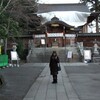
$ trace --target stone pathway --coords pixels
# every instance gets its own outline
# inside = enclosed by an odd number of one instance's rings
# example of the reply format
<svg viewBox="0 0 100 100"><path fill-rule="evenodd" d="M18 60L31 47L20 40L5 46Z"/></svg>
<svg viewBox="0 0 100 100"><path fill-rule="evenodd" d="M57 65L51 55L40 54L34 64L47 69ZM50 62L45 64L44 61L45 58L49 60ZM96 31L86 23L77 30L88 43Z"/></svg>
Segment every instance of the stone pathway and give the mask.
<svg viewBox="0 0 100 100"><path fill-rule="evenodd" d="M45 68L38 78L37 79L33 85L32 85L27 94L24 98L23 100L79 100L78 96L74 90L65 71L63 62L61 65L61 70L58 75L58 83L56 84L52 84L52 76L50 74L49 69L49 65L47 64Z"/></svg>

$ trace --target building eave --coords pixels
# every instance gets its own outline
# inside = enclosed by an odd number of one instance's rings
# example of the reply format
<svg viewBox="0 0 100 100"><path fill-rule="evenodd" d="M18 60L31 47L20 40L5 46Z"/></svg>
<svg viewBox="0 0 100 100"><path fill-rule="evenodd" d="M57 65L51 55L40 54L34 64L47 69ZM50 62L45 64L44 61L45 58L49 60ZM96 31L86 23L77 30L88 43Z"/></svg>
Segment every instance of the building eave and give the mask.
<svg viewBox="0 0 100 100"><path fill-rule="evenodd" d="M100 33L77 33L77 36L80 37L96 37L100 36Z"/></svg>
<svg viewBox="0 0 100 100"><path fill-rule="evenodd" d="M19 36L14 36L14 38L33 38L33 35L21 35ZM12 37L11 35L10 37Z"/></svg>

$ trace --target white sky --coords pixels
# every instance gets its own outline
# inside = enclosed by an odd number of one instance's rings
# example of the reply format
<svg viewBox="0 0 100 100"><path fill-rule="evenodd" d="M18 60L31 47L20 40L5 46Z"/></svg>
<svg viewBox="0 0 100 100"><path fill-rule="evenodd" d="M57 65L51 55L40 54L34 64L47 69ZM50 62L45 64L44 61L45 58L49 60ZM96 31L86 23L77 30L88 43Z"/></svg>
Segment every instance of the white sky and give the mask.
<svg viewBox="0 0 100 100"><path fill-rule="evenodd" d="M37 2L42 3L57 3L55 4L60 3L79 3L80 0L40 0Z"/></svg>

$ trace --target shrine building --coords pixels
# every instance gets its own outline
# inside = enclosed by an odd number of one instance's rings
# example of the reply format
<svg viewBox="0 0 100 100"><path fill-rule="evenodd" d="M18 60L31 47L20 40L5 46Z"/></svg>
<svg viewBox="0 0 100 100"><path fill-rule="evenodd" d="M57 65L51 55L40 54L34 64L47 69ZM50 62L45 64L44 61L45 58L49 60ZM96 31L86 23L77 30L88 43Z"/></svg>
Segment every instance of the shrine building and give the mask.
<svg viewBox="0 0 100 100"><path fill-rule="evenodd" d="M83 42L83 45L86 46L93 46L93 42L96 38L97 41L100 41L100 33L96 33L88 32L89 30L88 31L89 24L98 17L99 13L97 12L95 12L91 13L88 8L85 4L81 4L80 3L76 4L38 4L38 8L37 15L41 17L42 17L41 23L45 30L44 32L40 31L33 33L34 43L35 47L45 47L43 46L50 47L58 47L71 46L75 46L77 42Z"/></svg>

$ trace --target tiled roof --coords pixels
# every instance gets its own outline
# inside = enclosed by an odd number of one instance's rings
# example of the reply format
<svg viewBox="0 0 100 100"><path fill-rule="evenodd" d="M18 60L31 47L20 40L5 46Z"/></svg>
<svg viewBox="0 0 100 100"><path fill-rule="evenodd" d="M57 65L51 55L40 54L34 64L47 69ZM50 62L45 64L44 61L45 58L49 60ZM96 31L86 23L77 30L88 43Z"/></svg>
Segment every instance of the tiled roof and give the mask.
<svg viewBox="0 0 100 100"><path fill-rule="evenodd" d="M66 26L70 28L74 26L69 25L66 23L60 20L56 17L53 17L51 20L51 21L46 22L45 25L52 24L56 23L59 24Z"/></svg>
<svg viewBox="0 0 100 100"><path fill-rule="evenodd" d="M79 4L38 4L38 12L36 13L44 13L52 11L74 11L85 12L89 12L89 11L88 7L84 4L77 3Z"/></svg>

